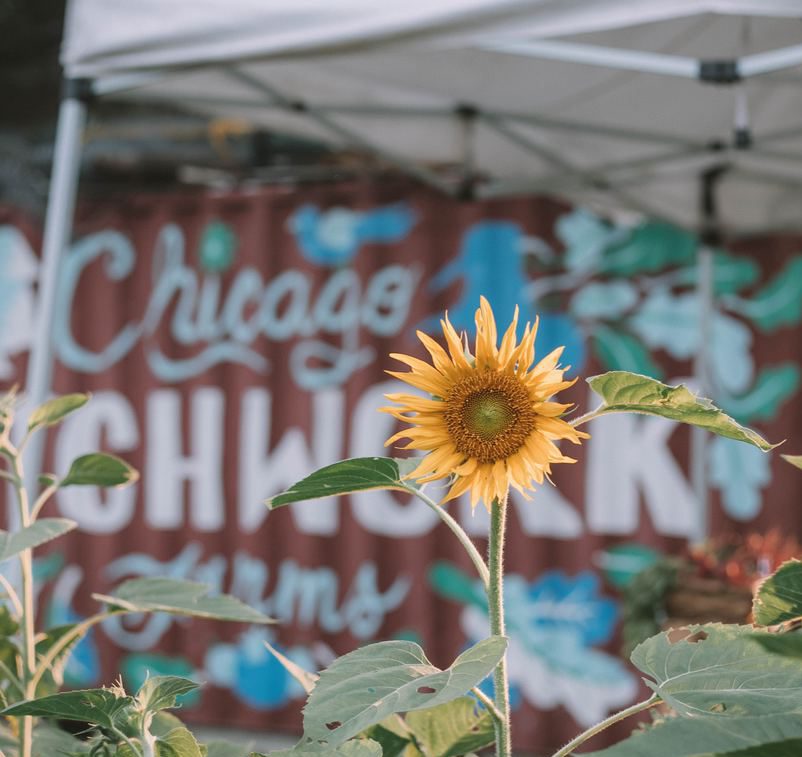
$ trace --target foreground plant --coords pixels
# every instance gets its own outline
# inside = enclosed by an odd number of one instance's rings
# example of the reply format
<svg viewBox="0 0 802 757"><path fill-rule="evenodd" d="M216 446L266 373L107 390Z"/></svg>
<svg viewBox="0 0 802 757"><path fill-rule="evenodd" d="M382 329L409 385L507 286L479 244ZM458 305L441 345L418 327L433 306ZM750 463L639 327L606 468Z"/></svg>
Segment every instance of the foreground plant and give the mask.
<svg viewBox="0 0 802 757"><path fill-rule="evenodd" d="M455 757L495 744L496 757L510 757L511 744L503 597L504 549L508 492L511 486L524 493L546 479L555 463L573 462L555 444L562 439L577 443L588 436L576 427L610 413L631 412L665 417L769 450L774 446L683 386L672 387L644 376L617 371L590 378L588 384L603 399L600 407L571 421L562 417L571 407L551 400L553 395L571 385L558 365L561 349L534 363L535 325L526 324L521 341L517 342L517 312L499 344L495 320L484 298L476 314L476 340L472 355L446 318L442 323L446 347L419 333L433 363L404 355L392 355L412 370L393 375L429 395L388 394L394 405L381 409L410 426L391 436L388 445L407 438L405 449L426 453L422 459L362 458L347 460L321 469L267 502L272 509L303 500L376 489L395 489L414 494L434 510L461 542L476 568L486 593L492 635L458 657L446 676L430 666L419 646L399 641L368 645L339 659L318 678L283 660L310 692L304 712L304 737L294 749L277 754L300 756L307 754ZM733 677L744 671L788 670L788 660L779 661L753 637L752 626L720 631L701 627L689 630L690 638L675 645L662 633L637 648L632 661L649 676L654 695L586 730L553 756L566 757L590 738L612 724L662 702L671 705L680 716L765 715L756 675L738 679L737 708L727 692ZM466 493L474 506L481 501L491 514L487 563L466 533L441 505ZM424 485L445 478L450 488L441 503L424 493ZM453 736L434 749L424 739L433 729ZM477 686L492 670L494 678L493 702ZM610 757L645 755L640 741L635 750L609 751ZM802 712L802 686L795 692L794 707ZM697 677L689 676L699 658L705 661ZM477 728L477 720L493 725L493 733ZM760 752L761 757L782 757L786 752ZM436 719L421 726L423 712ZM737 757L755 757L759 753L743 752ZM715 757L715 749L697 754Z"/></svg>
<svg viewBox="0 0 802 757"><path fill-rule="evenodd" d="M137 481L138 474L128 463L110 454L94 453L77 457L65 475L45 474L39 478L41 490L33 493L26 490L23 466L23 452L32 435L55 425L85 405L89 395L73 394L55 398L32 412L18 445L11 439L17 400L14 391L0 398L0 462L0 477L10 483L16 495L19 527L15 532L0 530L0 563L16 558L20 568L19 589L0 572L0 582L7 604L0 612L0 698L6 725L0 727L0 753L9 757L53 757L58 754L133 757L203 757L202 748L177 720L168 721L169 728L156 728L165 721L156 717L162 710L176 705L176 697L198 687L194 682L170 676L149 679L134 698L125 694L121 687L58 693L63 681L63 671L71 651L92 627L115 615L149 612L161 612L250 623L271 623L271 619L227 595L210 596L207 586L189 581L161 578L128 579L108 595L93 595L102 607L95 615L73 624L37 631L32 549L76 529L76 522L62 518L39 518L40 512L57 490L73 486L122 487ZM35 728L35 718L77 720L95 727L89 738L81 741L45 721Z"/></svg>

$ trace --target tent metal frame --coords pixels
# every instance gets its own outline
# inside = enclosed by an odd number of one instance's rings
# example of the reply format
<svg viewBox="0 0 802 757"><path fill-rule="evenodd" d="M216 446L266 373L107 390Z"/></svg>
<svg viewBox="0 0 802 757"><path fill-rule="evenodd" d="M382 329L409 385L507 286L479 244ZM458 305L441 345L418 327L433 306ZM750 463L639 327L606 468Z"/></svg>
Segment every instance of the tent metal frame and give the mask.
<svg viewBox="0 0 802 757"><path fill-rule="evenodd" d="M377 146L336 120L336 116L410 116L455 119L462 127L463 179L469 179L473 169L472 134L479 123L552 166L556 173L542 181L491 181L473 188L472 196L487 197L551 188L569 181L614 195L625 207L661 217L621 186L629 182L610 180L610 175L658 167L682 158L721 152L721 145L713 146L671 135L560 120L525 112L485 112L460 103L451 108L404 108L384 106L341 106L314 104L293 98L247 72L242 65L222 67L226 74L255 92L256 98L211 99L192 95L181 100L190 105L213 104L244 108L280 108L307 119L346 145L354 147L447 194L458 197L466 187L453 187L434 171ZM52 387L52 329L60 262L69 243L80 170L82 138L90 100L136 90L170 77L176 70L156 71L120 74L98 79L67 79L60 105L42 252L37 324L30 357L26 388L27 406L34 407L46 399ZM716 85L729 85L754 77L786 70L802 64L802 44L728 60L699 60L687 57L597 46L558 40L512 41L501 39L484 42L477 47L499 53L699 80ZM581 169L514 128L516 123L547 132L556 130L618 140L636 141L665 149L642 158ZM711 230L716 222L712 188L722 176L720 171L712 183L709 171L702 173L702 212L699 223L704 235L698 256L698 291L703 301L700 316L700 331L709 338L713 305L713 264L710 244ZM708 528L708 494L704 431L695 436L693 484L699 503L699 518L694 539L704 538ZM27 449L27 482L34 485L43 460L42 437L34 437ZM694 369L700 392L709 393L710 365L702 347L695 358ZM759 136L760 145L802 137L801 126ZM787 178L767 175L760 178L787 186ZM802 154L782 155L781 160L802 160ZM145 99L157 100L166 98L144 92ZM732 174L749 175L734 166ZM470 125L466 122L466 107L471 113Z"/></svg>

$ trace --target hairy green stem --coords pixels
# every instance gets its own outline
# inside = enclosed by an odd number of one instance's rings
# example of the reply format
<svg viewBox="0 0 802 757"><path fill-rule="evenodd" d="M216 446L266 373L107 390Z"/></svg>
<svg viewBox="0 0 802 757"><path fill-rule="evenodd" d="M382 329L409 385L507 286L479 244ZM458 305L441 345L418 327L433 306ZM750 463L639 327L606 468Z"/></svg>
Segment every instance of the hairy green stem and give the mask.
<svg viewBox="0 0 802 757"><path fill-rule="evenodd" d="M491 633L497 636L506 636L505 629L503 589L504 567L504 548L507 505L506 498L502 503L494 499L491 508L491 518L488 549L488 563L490 578L488 589L488 602ZM495 722L496 738L496 757L511 757L512 752L510 726L509 694L507 672L507 656L505 652L494 673L495 705L501 717Z"/></svg>
<svg viewBox="0 0 802 757"><path fill-rule="evenodd" d="M474 695L485 708L496 723L501 720L502 716L491 698L477 687L473 687L472 692Z"/></svg>
<svg viewBox="0 0 802 757"><path fill-rule="evenodd" d="M584 742L616 723L642 711L654 706L661 701L659 696L654 695L647 700L640 702L612 715L606 719L596 724L577 736L551 757L568 757L577 747L581 746Z"/></svg>
<svg viewBox="0 0 802 757"><path fill-rule="evenodd" d="M490 575L487 565L471 539L457 521L439 504L433 500L416 487L409 486L405 489L415 495L435 512L449 529L453 532L464 548L474 565L487 591L490 583Z"/></svg>
<svg viewBox="0 0 802 757"><path fill-rule="evenodd" d="M586 413L574 419L566 419L571 426L576 427L596 418L603 414L607 408L604 404L594 410Z"/></svg>
<svg viewBox="0 0 802 757"><path fill-rule="evenodd" d="M58 489L58 482L55 482L43 490L35 502L31 510L31 520L35 521L44 506L50 498Z"/></svg>
<svg viewBox="0 0 802 757"><path fill-rule="evenodd" d="M34 676L36 665L35 632L35 614L32 557L32 549L28 548L19 554L22 590L21 602L22 608L21 620L23 636L23 659L21 679L25 689L26 698L35 697L35 685L32 689L30 683ZM12 471L16 481L14 485L16 493L21 528L26 528L32 523L27 491L24 485L24 475L20 452L15 449L11 457ZM21 726L19 731L20 757L31 757L32 747L33 717L25 715L21 720Z"/></svg>

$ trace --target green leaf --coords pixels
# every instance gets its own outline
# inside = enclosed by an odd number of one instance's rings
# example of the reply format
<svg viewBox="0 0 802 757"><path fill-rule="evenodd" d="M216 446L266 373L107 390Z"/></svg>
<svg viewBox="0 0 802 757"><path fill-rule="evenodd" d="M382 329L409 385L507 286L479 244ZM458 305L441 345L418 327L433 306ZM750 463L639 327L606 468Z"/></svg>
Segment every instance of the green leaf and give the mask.
<svg viewBox="0 0 802 757"><path fill-rule="evenodd" d="M201 688L200 684L185 678L174 676L153 676L146 679L137 693L137 698L145 711L152 712L176 707L178 697Z"/></svg>
<svg viewBox="0 0 802 757"><path fill-rule="evenodd" d="M194 736L187 728L183 726L172 730L162 737L158 738L156 743L157 749L157 757L203 757L203 753L200 746Z"/></svg>
<svg viewBox="0 0 802 757"><path fill-rule="evenodd" d="M406 723L414 735L417 742L428 757L459 757L467 752L481 749L493 743L495 736L493 719L472 697L462 697L437 707L409 713L406 718Z"/></svg>
<svg viewBox="0 0 802 757"><path fill-rule="evenodd" d="M139 477L138 472L125 461L113 455L105 453L91 453L80 457L74 460L67 475L60 483L61 487L80 485L90 485L104 487L124 486L135 482Z"/></svg>
<svg viewBox="0 0 802 757"><path fill-rule="evenodd" d="M285 491L267 501L268 508L273 509L296 502L312 499L376 489L388 489L411 490L412 485L401 480L403 474L412 469L408 461L377 457L349 459L321 468Z"/></svg>
<svg viewBox="0 0 802 757"><path fill-rule="evenodd" d="M89 755L89 748L87 743L78 739L71 734L45 721L40 721L34 729L32 749L33 757L60 757L64 755ZM0 741L0 749L8 749L8 746ZM9 756L16 753L8 750Z"/></svg>
<svg viewBox="0 0 802 757"><path fill-rule="evenodd" d="M259 753L252 753L251 757L313 757L318 757L323 754L333 757L382 757L382 748L377 742L367 739L358 739L346 742L337 747L328 747L323 749L299 745L287 750L273 751L266 755Z"/></svg>
<svg viewBox="0 0 802 757"><path fill-rule="evenodd" d="M751 300L739 300L737 310L739 314L748 317L763 331L772 331L782 326L797 325L802 319L802 255L792 259L776 277L757 292Z"/></svg>
<svg viewBox="0 0 802 757"><path fill-rule="evenodd" d="M672 643L667 633L660 633L637 646L631 657L633 664L649 677L644 682L681 715L707 715L732 718L756 715L781 714L785 712L802 712L802 666L793 660L771 654L754 641L752 626L710 624L702 626L688 626L690 637Z"/></svg>
<svg viewBox="0 0 802 757"><path fill-rule="evenodd" d="M798 468L802 469L802 455L786 455L784 454L780 456L789 463L794 466Z"/></svg>
<svg viewBox="0 0 802 757"><path fill-rule="evenodd" d="M132 697L118 694L108 689L91 689L63 692L15 704L3 710L0 714L4 715L19 716L29 715L39 717L86 722L108 728L116 728L135 702Z"/></svg>
<svg viewBox="0 0 802 757"><path fill-rule="evenodd" d="M124 582L109 595L93 594L96 600L107 603L110 607L130 612L166 612L174 614L238 622L266 624L277 622L229 595L209 595L210 587L204 584L183 580L167 578L136 578Z"/></svg>
<svg viewBox="0 0 802 757"><path fill-rule="evenodd" d="M657 416L700 427L718 435L752 444L765 452L775 447L754 431L741 425L718 408L708 399L697 397L683 385L672 387L646 376L620 371L614 371L592 377L587 380L592 390L601 396L605 403L596 412L600 415L618 412L632 412Z"/></svg>
<svg viewBox="0 0 802 757"><path fill-rule="evenodd" d="M729 718L723 717L667 718L652 726L636 731L627 739L609 748L585 754L581 757L717 757L722 756L735 757L796 757L801 753L776 751L778 744L787 744L787 740L802 736L802 718L797 713L756 717ZM746 752L742 750L753 748L766 751Z"/></svg>
<svg viewBox="0 0 802 757"><path fill-rule="evenodd" d="M771 421L775 418L783 404L794 395L800 382L800 368L792 362L769 367L761 370L752 388L747 392L736 397L722 398L721 403L723 409L741 422Z"/></svg>
<svg viewBox="0 0 802 757"><path fill-rule="evenodd" d="M766 650L771 653L802 660L802 635L798 632L791 632L787 633L757 633L751 637Z"/></svg>
<svg viewBox="0 0 802 757"><path fill-rule="evenodd" d="M657 378L661 378L663 373L652 358L649 352L637 338L626 332L616 329L596 325L593 331L593 342L596 353L603 365L611 370L621 370L644 374Z"/></svg>
<svg viewBox="0 0 802 757"><path fill-rule="evenodd" d="M40 427L46 427L56 425L68 415L82 407L89 401L91 395L78 393L74 393L54 398L44 403L34 410L30 416L27 430L32 431Z"/></svg>
<svg viewBox="0 0 802 757"><path fill-rule="evenodd" d="M250 748L246 746L233 743L226 741L214 741L206 744L207 752L207 757L248 757L248 755L253 754Z"/></svg>
<svg viewBox="0 0 802 757"><path fill-rule="evenodd" d="M24 528L15 532L0 531L0 562L7 560L19 554L25 550L33 548L48 542L76 528L78 524L72 520L61 518L43 518Z"/></svg>
<svg viewBox="0 0 802 757"><path fill-rule="evenodd" d="M767 626L802 617L802 563L798 560L788 560L761 584L754 597L753 610L754 618L756 623Z"/></svg>
<svg viewBox="0 0 802 757"><path fill-rule="evenodd" d="M310 694L316 684L319 677L317 674L305 670L299 665L275 649L272 645L265 641L265 646L268 650L294 679L299 683L307 695Z"/></svg>
<svg viewBox="0 0 802 757"><path fill-rule="evenodd" d="M450 668L442 671L431 665L419 645L404 641L390 641L367 645L341 657L322 673L304 708L304 736L307 743L324 744L326 748L335 747L394 713L431 708L463 696L492 672L504 654L508 642L503 637L490 637L473 646L457 658Z"/></svg>
<svg viewBox="0 0 802 757"><path fill-rule="evenodd" d="M395 714L361 732L359 738L368 738L378 743L381 747L383 757L406 757L408 749L412 746L411 737L409 730L400 715Z"/></svg>

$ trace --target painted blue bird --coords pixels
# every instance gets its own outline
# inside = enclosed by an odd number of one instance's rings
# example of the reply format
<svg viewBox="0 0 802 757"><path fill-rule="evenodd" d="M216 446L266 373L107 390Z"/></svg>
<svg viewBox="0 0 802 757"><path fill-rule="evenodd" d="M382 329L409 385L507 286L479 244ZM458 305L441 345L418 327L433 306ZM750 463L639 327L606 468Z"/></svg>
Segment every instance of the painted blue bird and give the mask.
<svg viewBox="0 0 802 757"><path fill-rule="evenodd" d="M524 268L526 239L519 225L504 221L481 221L470 228L463 238L460 250L456 257L436 274L429 285L432 292L439 292L456 281L462 280L463 286L457 303L449 308L449 317L455 328L474 334L474 314L482 295L487 298L500 324L508 323L512 318L515 306L520 306L519 338L522 334L524 322L534 322L538 311L527 289L531 282ZM558 313L541 312L536 347L538 356L544 356L557 347L566 346L560 363L572 366L572 371L579 371L585 359L585 347L581 333L570 316ZM424 322L425 331L438 331L438 318Z"/></svg>
<svg viewBox="0 0 802 757"><path fill-rule="evenodd" d="M362 245L373 243L391 243L400 241L409 233L416 221L414 212L404 203L397 203L365 211L358 211L343 207L335 207L321 211L316 205L306 204L295 211L288 221L288 227L295 237L302 255L312 263L323 266L335 267L347 264L357 255Z"/></svg>

